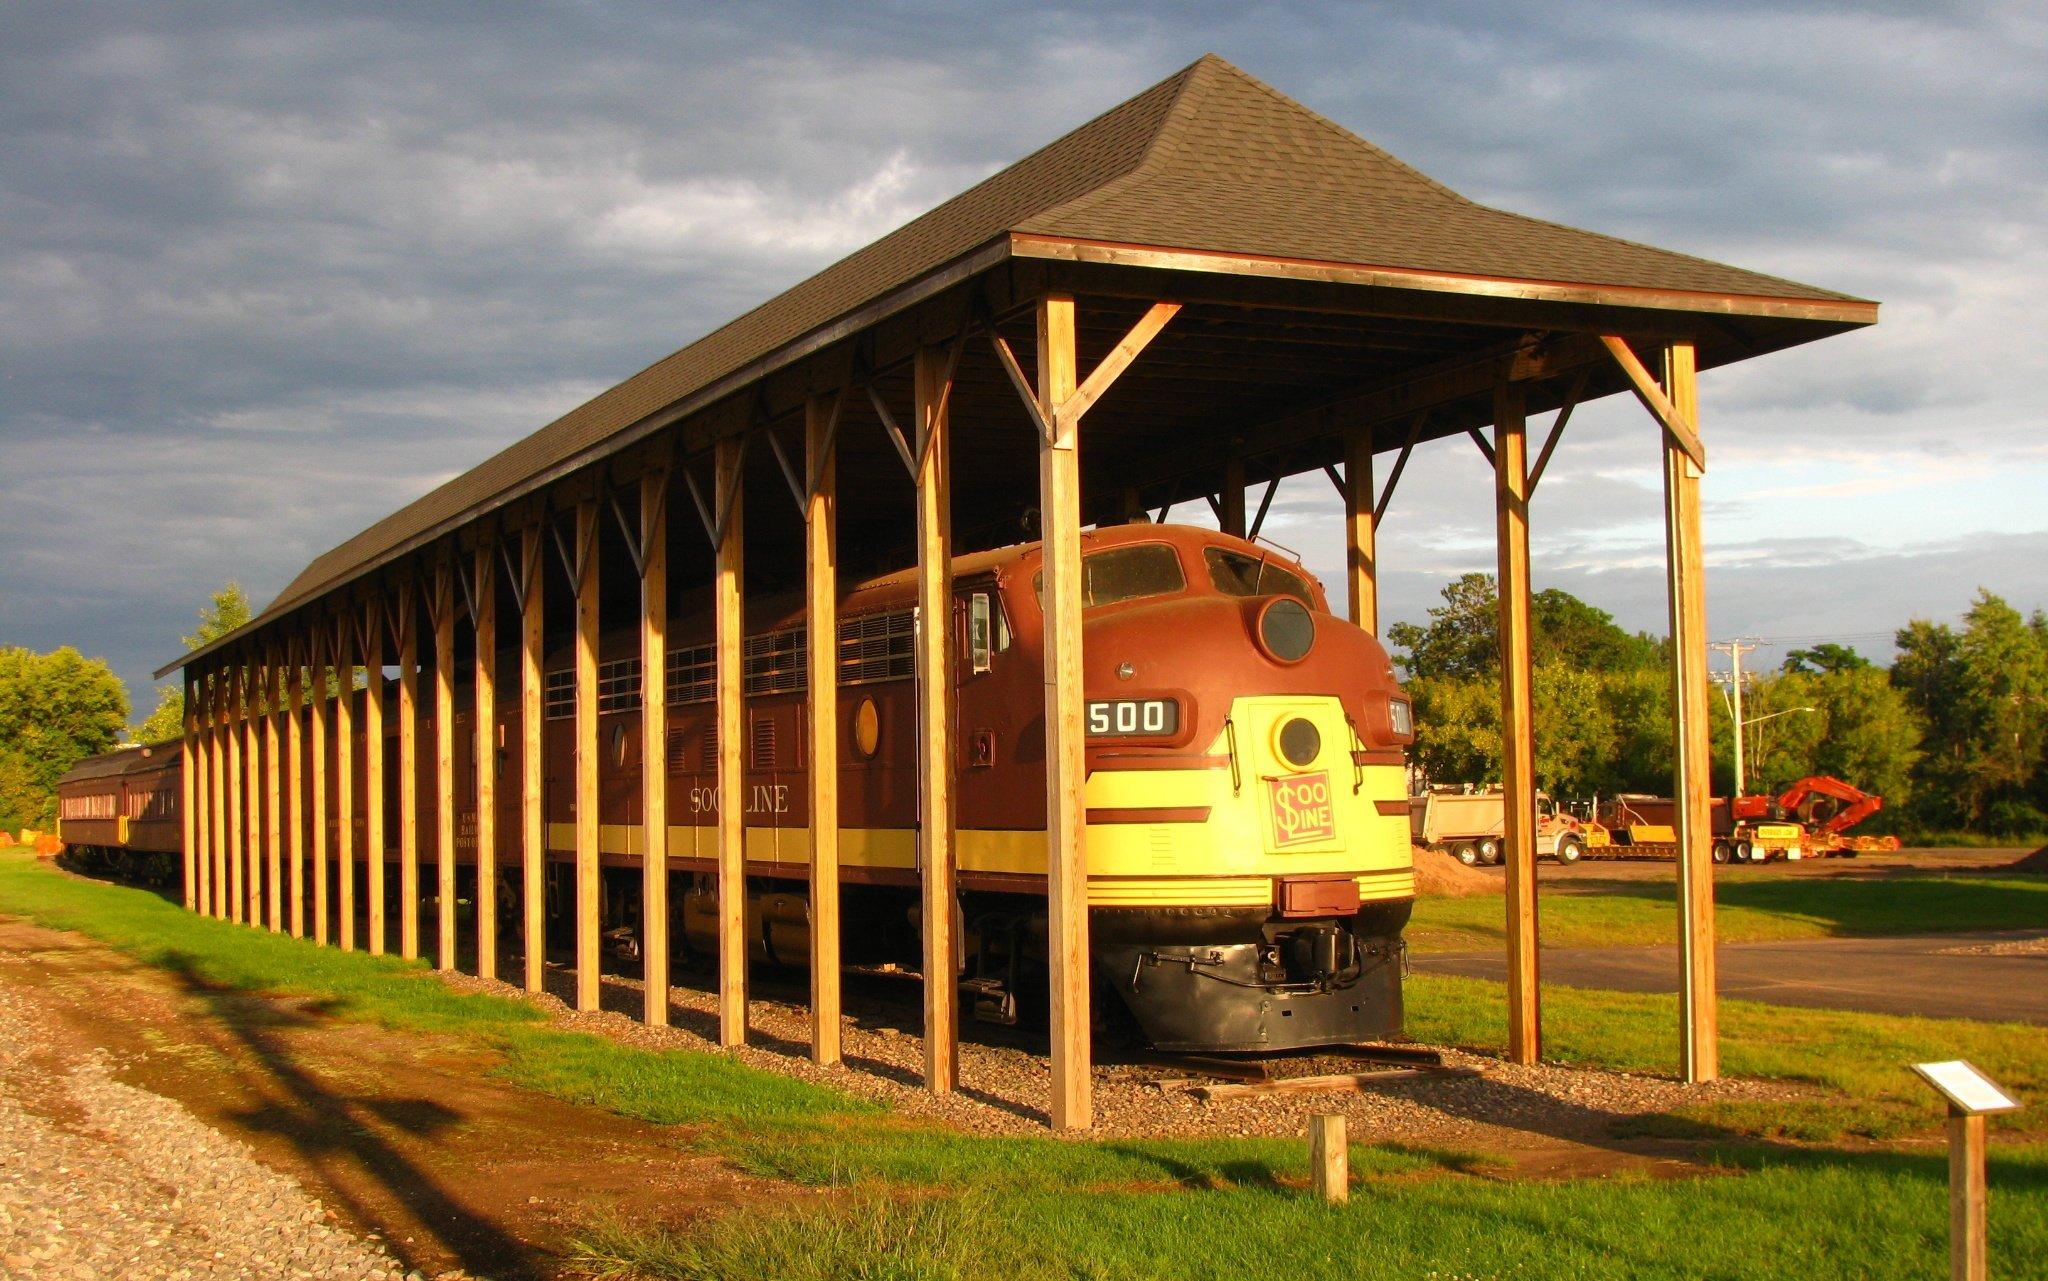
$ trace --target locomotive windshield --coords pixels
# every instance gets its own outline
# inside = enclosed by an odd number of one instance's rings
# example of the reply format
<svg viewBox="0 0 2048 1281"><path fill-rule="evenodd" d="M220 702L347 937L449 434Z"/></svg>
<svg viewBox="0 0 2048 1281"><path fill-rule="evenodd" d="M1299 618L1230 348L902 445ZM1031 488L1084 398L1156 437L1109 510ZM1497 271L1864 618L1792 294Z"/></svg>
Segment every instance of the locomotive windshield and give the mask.
<svg viewBox="0 0 2048 1281"><path fill-rule="evenodd" d="M1176 593L1185 590L1187 584L1177 552L1172 546L1162 543L1145 543L1103 549L1086 555L1082 560L1084 609L1138 598ZM1034 577L1034 591L1043 599L1043 572Z"/></svg>
<svg viewBox="0 0 2048 1281"><path fill-rule="evenodd" d="M1285 595L1293 597L1314 609L1315 603L1307 582L1299 576L1268 559L1218 547L1210 547L1205 550L1205 557L1213 585L1223 594L1237 596Z"/></svg>

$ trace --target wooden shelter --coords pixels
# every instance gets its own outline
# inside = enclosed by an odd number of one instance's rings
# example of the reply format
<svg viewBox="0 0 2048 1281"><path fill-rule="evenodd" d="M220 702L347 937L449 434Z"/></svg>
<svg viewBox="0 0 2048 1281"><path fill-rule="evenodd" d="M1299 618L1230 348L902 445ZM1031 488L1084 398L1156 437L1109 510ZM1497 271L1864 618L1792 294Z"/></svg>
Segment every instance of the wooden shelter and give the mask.
<svg viewBox="0 0 2048 1281"><path fill-rule="evenodd" d="M1298 472L1326 472L1343 498L1353 617L1377 628L1375 534L1412 450L1443 438L1477 441L1497 473L1512 1057L1538 1058L1527 502L1576 403L1626 390L1651 411L1665 476L1685 952L1684 1075L1716 1075L1699 483L1704 467L1696 372L1875 322L1876 303L1475 204L1215 57L1207 57L611 389L316 559L249 625L175 661L194 693L185 748L199 799L196 908L278 928L281 850L288 930L301 931L309 882L314 936L327 938L331 857L338 944L355 946L356 861L368 873L369 948L384 949L382 866L396 856L403 886L399 949L418 953L421 851L438 863L437 963L455 965L452 813L422 840L410 785L395 833L382 833L382 683L396 665L399 754L410 762L428 678L439 795L454 795L449 703L458 684L488 699L498 636L518 637L520 737L476 756L478 794L516 788L523 821L511 831L477 819L478 862L523 866L524 984L540 985L542 653L574 643L577 753L574 832L577 1005L598 1001L597 638L601 628L638 631L649 670L660 670L669 611L690 594L715 604L721 790L740 778L741 609L750 593L804 585L813 637L832 637L837 576L916 563L925 601L946 601L952 555L1041 533L1047 545L1046 787L1055 1126L1089 1122L1079 545L1083 525L1206 501L1231 532L1254 532L1246 491ZM923 655L920 857L926 957L949 956L952 896L948 646ZM821 823L811 837L814 1057L839 1057L837 832ZM720 1029L728 1045L746 1037L741 834L736 806L719 828ZM925 1003L926 1071L932 1089L952 1088L956 1014L950 984L929 984ZM667 817L649 788L640 851L650 914L666 896ZM648 1019L667 1017L666 936L645 948ZM328 849L326 807L369 796L365 851L345 823ZM810 812L837 813L834 752L815 751ZM643 727L650 755L663 732L662 681L643 681ZM326 692L361 669L372 691L358 721ZM813 743L837 742L834 700L812 697ZM498 962L494 911L479 911L479 969ZM1544 444L1530 456L1529 416L1556 412Z"/></svg>

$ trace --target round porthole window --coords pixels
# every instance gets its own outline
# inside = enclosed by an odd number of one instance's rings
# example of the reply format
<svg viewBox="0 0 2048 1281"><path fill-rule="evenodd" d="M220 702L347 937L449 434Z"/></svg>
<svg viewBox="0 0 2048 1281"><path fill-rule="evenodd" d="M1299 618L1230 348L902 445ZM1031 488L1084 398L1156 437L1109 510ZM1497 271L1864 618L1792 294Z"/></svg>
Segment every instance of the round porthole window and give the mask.
<svg viewBox="0 0 2048 1281"><path fill-rule="evenodd" d="M865 759L874 757L879 747L880 729L879 711L873 698L864 698L857 709L853 721L854 746L859 756Z"/></svg>

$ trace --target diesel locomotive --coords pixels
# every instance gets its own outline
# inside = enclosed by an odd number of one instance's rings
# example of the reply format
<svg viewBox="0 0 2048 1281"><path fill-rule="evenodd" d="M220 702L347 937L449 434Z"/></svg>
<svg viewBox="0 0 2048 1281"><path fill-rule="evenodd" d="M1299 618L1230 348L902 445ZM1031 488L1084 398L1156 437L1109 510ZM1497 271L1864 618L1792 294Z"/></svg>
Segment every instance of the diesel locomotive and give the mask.
<svg viewBox="0 0 2048 1281"><path fill-rule="evenodd" d="M1330 613L1322 588L1299 563L1267 546L1196 527L1126 524L1083 534L1086 855L1092 960L1102 1011L1162 1050L1270 1050L1385 1038L1401 1032L1402 935L1415 894L1404 757L1413 735L1410 706L1376 637ZM980 1017L1008 1023L1044 984L1045 868L1041 548L1028 544L959 556L950 629L956 644L957 977ZM749 600L744 657L744 795L719 795L710 614L673 617L662 674L671 722L663 767L669 780L672 938L705 956L714 951L716 811L724 801L745 806L749 944L759 962L807 963L806 629L801 600ZM905 570L844 589L838 628L842 900L846 964L914 968L920 963L916 851L915 572ZM630 951L647 923L638 919L642 667L637 632L600 638L600 832L607 938ZM574 832L573 654L551 651L544 666L544 795L552 907L567 908ZM501 660L499 868L516 866L518 743L517 661ZM458 859L473 863L473 744L466 691L457 689ZM422 806L436 804L431 761L420 762ZM498 900L517 912L516 869Z"/></svg>

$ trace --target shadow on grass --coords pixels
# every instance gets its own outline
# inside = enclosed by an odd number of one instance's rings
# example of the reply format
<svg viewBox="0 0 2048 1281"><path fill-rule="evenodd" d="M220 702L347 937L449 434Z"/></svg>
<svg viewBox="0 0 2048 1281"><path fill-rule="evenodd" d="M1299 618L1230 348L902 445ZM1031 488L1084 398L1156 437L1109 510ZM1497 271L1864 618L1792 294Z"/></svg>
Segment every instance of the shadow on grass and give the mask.
<svg viewBox="0 0 2048 1281"><path fill-rule="evenodd" d="M391 1130L428 1138L460 1122L460 1115L432 1099L365 1096L337 1092L294 1057L284 1034L319 1024L342 1003L330 1000L295 1009L211 982L203 976L193 955L173 952L158 961L187 994L200 1000L247 1054L226 1056L239 1068L251 1093L265 1102L234 1116L240 1124L284 1138L323 1176L323 1187L357 1222L376 1226L386 1247L409 1270L421 1261L403 1245L409 1231L428 1233L469 1272L509 1278L542 1277L526 1248L491 1220L477 1214L447 1192L430 1174L383 1135ZM379 1186L412 1217L411 1224L390 1223L388 1211L350 1189L365 1178Z"/></svg>

